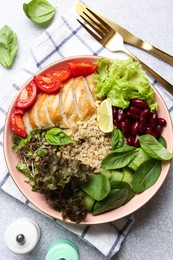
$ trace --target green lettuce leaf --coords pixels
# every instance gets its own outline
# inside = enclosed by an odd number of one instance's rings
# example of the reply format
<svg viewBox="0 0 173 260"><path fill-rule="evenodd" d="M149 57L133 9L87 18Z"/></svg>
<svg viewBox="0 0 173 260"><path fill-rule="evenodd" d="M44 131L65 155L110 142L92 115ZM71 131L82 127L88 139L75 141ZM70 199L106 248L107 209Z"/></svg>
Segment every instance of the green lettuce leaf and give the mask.
<svg viewBox="0 0 173 260"><path fill-rule="evenodd" d="M130 99L134 98L138 98L146 100L151 110L157 110L157 105L154 99L154 92L150 86L149 81L147 77L141 68L141 63L135 62L131 59L125 60L120 60L118 59L112 62L101 57L98 61L98 68L97 73L94 78L95 87L95 91L96 95L100 98L105 96L111 100L112 105L123 108L128 108L130 101Z"/></svg>

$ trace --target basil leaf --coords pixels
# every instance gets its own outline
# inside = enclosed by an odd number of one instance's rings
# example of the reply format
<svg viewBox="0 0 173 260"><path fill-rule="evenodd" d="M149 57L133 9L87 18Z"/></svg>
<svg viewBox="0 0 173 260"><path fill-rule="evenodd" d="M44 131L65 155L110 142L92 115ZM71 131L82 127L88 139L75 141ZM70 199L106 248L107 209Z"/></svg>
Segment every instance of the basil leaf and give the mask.
<svg viewBox="0 0 173 260"><path fill-rule="evenodd" d="M156 182L160 175L162 169L161 162L160 160L156 160L152 159L142 163L135 172L134 175L132 182L132 190L138 193L140 193L148 189L149 188Z"/></svg>
<svg viewBox="0 0 173 260"><path fill-rule="evenodd" d="M101 213L109 211L119 207L127 200L128 196L128 190L127 188L123 188L121 189L117 189L111 190L111 191L107 197L104 200L96 202L94 206L92 214L95 215L101 214Z"/></svg>
<svg viewBox="0 0 173 260"><path fill-rule="evenodd" d="M109 193L111 188L110 187L110 183L107 177L106 177L101 174L95 175L97 174L94 174L90 176L87 182L81 185L81 189L84 191L94 199L98 201L103 200Z"/></svg>
<svg viewBox="0 0 173 260"><path fill-rule="evenodd" d="M144 134L146 135L139 136L139 138L140 144L143 150L152 158L160 160L171 160L169 159L173 158L173 154L166 150L164 146L160 143L157 140L157 139L152 136L148 134Z"/></svg>
<svg viewBox="0 0 173 260"><path fill-rule="evenodd" d="M6 25L0 30L0 62L4 67L8 68L12 65L17 53L18 45L17 37L15 33L11 28Z"/></svg>
<svg viewBox="0 0 173 260"><path fill-rule="evenodd" d="M121 131L121 130L115 128L112 133L111 142L112 140L112 149L114 150L119 147L123 146L124 142L124 136L122 132Z"/></svg>
<svg viewBox="0 0 173 260"><path fill-rule="evenodd" d="M33 21L34 22L40 25L47 25L53 18L55 16L56 10L47 0L33 0L28 3L29 4L24 3L23 5L23 9L27 17Z"/></svg>
<svg viewBox="0 0 173 260"><path fill-rule="evenodd" d="M118 148L111 153L106 156L102 161L101 163L101 167L105 169L119 169L124 167L128 165L135 157L137 153L137 148L130 146L124 146L119 148Z"/></svg>
<svg viewBox="0 0 173 260"><path fill-rule="evenodd" d="M73 141L71 137L70 137L64 132L60 129L58 128L53 128L49 130L48 130L45 135L46 140L49 144L54 145L66 145L72 142Z"/></svg>

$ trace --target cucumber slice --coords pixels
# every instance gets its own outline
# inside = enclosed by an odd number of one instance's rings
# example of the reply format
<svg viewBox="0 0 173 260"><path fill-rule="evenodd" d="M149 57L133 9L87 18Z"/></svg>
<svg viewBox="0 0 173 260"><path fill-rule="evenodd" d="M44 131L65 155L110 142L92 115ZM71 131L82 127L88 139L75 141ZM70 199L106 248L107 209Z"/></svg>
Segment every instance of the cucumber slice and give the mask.
<svg viewBox="0 0 173 260"><path fill-rule="evenodd" d="M105 176L109 179L112 177L112 170L107 170L102 168L100 172L101 172L101 174Z"/></svg>
<svg viewBox="0 0 173 260"><path fill-rule="evenodd" d="M119 170L112 170L112 176L110 180L111 189L113 189L115 187L122 181L123 177L123 172Z"/></svg>
<svg viewBox="0 0 173 260"><path fill-rule="evenodd" d="M91 212L93 208L95 201L92 197L87 194L88 193L83 192L83 196L85 208L89 211Z"/></svg>
<svg viewBox="0 0 173 260"><path fill-rule="evenodd" d="M142 148L138 148L138 151L136 156L131 162L128 166L135 171L139 166L141 164L145 161L151 159L149 156L150 155L148 155L144 152Z"/></svg>
<svg viewBox="0 0 173 260"><path fill-rule="evenodd" d="M133 173L132 169L131 169L127 167L123 168L122 172L123 170L123 175L122 182L126 182L127 183L131 186L132 185Z"/></svg>

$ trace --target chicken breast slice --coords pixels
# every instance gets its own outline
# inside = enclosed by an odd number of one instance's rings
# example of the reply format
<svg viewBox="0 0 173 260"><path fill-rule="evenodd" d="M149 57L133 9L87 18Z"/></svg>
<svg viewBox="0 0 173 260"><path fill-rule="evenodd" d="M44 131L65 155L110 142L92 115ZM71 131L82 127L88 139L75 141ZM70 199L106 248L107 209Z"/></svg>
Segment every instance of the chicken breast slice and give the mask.
<svg viewBox="0 0 173 260"><path fill-rule="evenodd" d="M90 75L85 78L86 80L87 85L91 93L92 97L94 101L98 99L97 98L94 91L94 83L93 82L94 74L92 74Z"/></svg>
<svg viewBox="0 0 173 260"><path fill-rule="evenodd" d="M74 96L73 89L74 79L70 79L64 86L61 91L62 97L62 102L63 110L65 114L65 116L71 126L72 128L80 118L79 110L75 102L75 98Z"/></svg>
<svg viewBox="0 0 173 260"><path fill-rule="evenodd" d="M38 95L40 95L40 96L37 106L37 113L39 122L41 126L41 128L49 128L54 126L55 125L50 118L49 113L47 111L47 104L50 98L50 95L42 93Z"/></svg>
<svg viewBox="0 0 173 260"><path fill-rule="evenodd" d="M80 114L82 120L86 120L92 116L95 113L96 109L95 105L91 101L88 95L86 88L85 78L83 77L78 77L74 79L73 90L74 88L75 97L75 101L77 104Z"/></svg>
<svg viewBox="0 0 173 260"><path fill-rule="evenodd" d="M37 129L42 127L41 126L41 125L38 118L38 113L37 106L41 97L41 95L39 95L38 94L37 99L35 103L28 112L28 119L30 124L32 128L32 129L37 128Z"/></svg>

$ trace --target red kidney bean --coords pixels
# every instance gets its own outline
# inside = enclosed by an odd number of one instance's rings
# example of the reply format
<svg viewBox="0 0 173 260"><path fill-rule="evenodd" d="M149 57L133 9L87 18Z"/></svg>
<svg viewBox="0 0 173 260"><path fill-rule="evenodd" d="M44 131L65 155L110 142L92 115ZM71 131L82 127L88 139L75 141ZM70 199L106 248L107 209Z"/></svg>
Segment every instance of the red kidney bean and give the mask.
<svg viewBox="0 0 173 260"><path fill-rule="evenodd" d="M140 115L140 118L145 117L143 118L148 119L151 113L149 109L144 109Z"/></svg>
<svg viewBox="0 0 173 260"><path fill-rule="evenodd" d="M147 127L146 132L146 134L149 134L155 137L155 135L151 127Z"/></svg>
<svg viewBox="0 0 173 260"><path fill-rule="evenodd" d="M117 114L117 120L120 122L124 121L125 117L125 113L124 113L123 109L118 109Z"/></svg>
<svg viewBox="0 0 173 260"><path fill-rule="evenodd" d="M116 118L117 116L117 109L114 105L112 108L113 118Z"/></svg>
<svg viewBox="0 0 173 260"><path fill-rule="evenodd" d="M147 126L147 122L145 118L143 117L141 118L140 119L138 129L138 133L140 134L144 134L146 130Z"/></svg>
<svg viewBox="0 0 173 260"><path fill-rule="evenodd" d="M157 126L158 120L157 122L158 116L156 112L151 112L149 120L149 126L153 129Z"/></svg>
<svg viewBox="0 0 173 260"><path fill-rule="evenodd" d="M140 147L140 143L138 137L136 135L133 142L133 146L138 147Z"/></svg>
<svg viewBox="0 0 173 260"><path fill-rule="evenodd" d="M114 118L113 123L117 128L121 130L121 123L117 121L119 120L115 119Z"/></svg>
<svg viewBox="0 0 173 260"><path fill-rule="evenodd" d="M131 125L129 120L127 119L124 120L126 121L121 122L121 129L125 136L129 136L131 134L130 129L131 131L130 127Z"/></svg>
<svg viewBox="0 0 173 260"><path fill-rule="evenodd" d="M133 113L129 111L126 113L126 115L127 117L133 120L138 120L139 119L139 115L135 113Z"/></svg>
<svg viewBox="0 0 173 260"><path fill-rule="evenodd" d="M141 114L141 113L143 110L138 107L134 106L130 106L129 109L130 112L137 114Z"/></svg>
<svg viewBox="0 0 173 260"><path fill-rule="evenodd" d="M134 137L138 132L139 124L139 123L140 122L136 121L132 123L131 132Z"/></svg>
<svg viewBox="0 0 173 260"><path fill-rule="evenodd" d="M135 98L131 99L131 104L138 107L142 109L144 109L148 108L148 103L144 100L138 98Z"/></svg>
<svg viewBox="0 0 173 260"><path fill-rule="evenodd" d="M165 127L167 123L165 119L163 118L158 118L158 124L164 127Z"/></svg>
<svg viewBox="0 0 173 260"><path fill-rule="evenodd" d="M131 146L133 146L134 141L134 137L132 136L128 136L127 139L127 144Z"/></svg>
<svg viewBox="0 0 173 260"><path fill-rule="evenodd" d="M163 126L158 124L154 130L154 135L155 133L156 138L159 138L162 132L163 128Z"/></svg>

